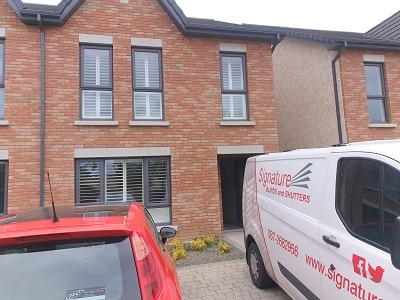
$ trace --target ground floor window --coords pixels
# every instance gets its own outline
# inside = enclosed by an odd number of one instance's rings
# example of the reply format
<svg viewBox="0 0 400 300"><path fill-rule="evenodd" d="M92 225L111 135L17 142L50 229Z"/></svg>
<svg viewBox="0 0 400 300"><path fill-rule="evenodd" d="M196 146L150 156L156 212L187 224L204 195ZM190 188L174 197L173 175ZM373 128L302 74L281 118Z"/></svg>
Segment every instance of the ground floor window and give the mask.
<svg viewBox="0 0 400 300"><path fill-rule="evenodd" d="M151 157L151 158L91 159L80 159L76 160L76 200L77 204L84 204L107 203L138 201L143 203L147 208L157 224L171 224L170 176L170 161L168 157Z"/></svg>
<svg viewBox="0 0 400 300"><path fill-rule="evenodd" d="M0 214L2 214L6 213L7 193L7 163L5 162L0 161Z"/></svg>

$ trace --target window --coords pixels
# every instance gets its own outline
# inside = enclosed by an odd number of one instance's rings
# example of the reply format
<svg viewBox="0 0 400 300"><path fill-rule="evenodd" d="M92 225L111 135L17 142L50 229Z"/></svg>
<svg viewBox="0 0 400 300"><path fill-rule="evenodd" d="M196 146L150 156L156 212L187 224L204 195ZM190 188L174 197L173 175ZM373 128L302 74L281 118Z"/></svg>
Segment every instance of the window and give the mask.
<svg viewBox="0 0 400 300"><path fill-rule="evenodd" d="M4 65L5 60L4 57L4 41L0 41L0 120L3 120L4 118L4 90L5 86Z"/></svg>
<svg viewBox="0 0 400 300"><path fill-rule="evenodd" d="M337 203L338 213L350 232L370 243L379 247L389 248L392 228L396 217L400 215L400 172L387 165L374 160L353 158L355 159L342 159L339 163Z"/></svg>
<svg viewBox="0 0 400 300"><path fill-rule="evenodd" d="M1 162L0 160L0 215L6 213L7 193L7 163L5 162Z"/></svg>
<svg viewBox="0 0 400 300"><path fill-rule="evenodd" d="M87 238L62 241L47 241L28 244L0 245L0 267L8 272L0 272L0 286L2 298L7 300L26 299L126 299L138 300L142 299L138 277L136 270L137 266L133 258L132 247L130 237L116 237ZM24 282L24 288L19 287L20 282ZM40 279L37 273L40 268Z"/></svg>
<svg viewBox="0 0 400 300"><path fill-rule="evenodd" d="M133 109L134 120L159 120L163 119L162 71L161 68L161 50L153 50L133 49Z"/></svg>
<svg viewBox="0 0 400 300"><path fill-rule="evenodd" d="M247 113L247 92L245 70L245 55L225 54L221 54L221 67L222 89L222 104L223 120L245 120L248 118Z"/></svg>
<svg viewBox="0 0 400 300"><path fill-rule="evenodd" d="M387 103L383 72L383 64L371 63L365 63L364 65L366 86L368 103L368 107L370 123L388 123L387 110L386 103Z"/></svg>
<svg viewBox="0 0 400 300"><path fill-rule="evenodd" d="M112 47L88 46L81 46L81 118L88 120L98 119L105 120L109 120L113 118L113 92L112 88L113 84L112 79Z"/></svg>
<svg viewBox="0 0 400 300"><path fill-rule="evenodd" d="M108 203L136 201L143 202L157 222L167 224L171 222L170 213L170 179L169 158L143 158L121 159L80 159L76 161L77 193L76 199L78 204Z"/></svg>

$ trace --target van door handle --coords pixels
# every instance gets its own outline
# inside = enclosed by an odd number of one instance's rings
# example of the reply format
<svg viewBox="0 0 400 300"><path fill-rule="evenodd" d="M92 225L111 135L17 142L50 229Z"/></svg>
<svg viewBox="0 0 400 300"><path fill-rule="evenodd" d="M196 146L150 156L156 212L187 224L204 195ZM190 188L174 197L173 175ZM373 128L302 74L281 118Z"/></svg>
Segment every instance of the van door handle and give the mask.
<svg viewBox="0 0 400 300"><path fill-rule="evenodd" d="M327 243L337 248L340 248L340 243L336 241L331 239L332 238L325 235L323 235L323 240Z"/></svg>

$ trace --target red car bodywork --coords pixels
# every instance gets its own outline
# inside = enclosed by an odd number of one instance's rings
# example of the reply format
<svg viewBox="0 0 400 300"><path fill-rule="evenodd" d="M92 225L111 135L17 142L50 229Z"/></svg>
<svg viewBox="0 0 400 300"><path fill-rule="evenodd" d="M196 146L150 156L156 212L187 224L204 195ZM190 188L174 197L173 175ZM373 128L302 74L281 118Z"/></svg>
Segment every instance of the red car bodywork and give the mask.
<svg viewBox="0 0 400 300"><path fill-rule="evenodd" d="M52 208L45 207L22 214L8 215L0 218L0 246L30 244L72 240L102 237L129 237L130 239L139 281L142 299L182 299L181 291L173 261L170 256L164 244L155 240L152 226L148 224L149 220L146 216L146 211L140 203L133 203L129 205L116 205L65 207L55 208L58 220L53 220Z"/></svg>

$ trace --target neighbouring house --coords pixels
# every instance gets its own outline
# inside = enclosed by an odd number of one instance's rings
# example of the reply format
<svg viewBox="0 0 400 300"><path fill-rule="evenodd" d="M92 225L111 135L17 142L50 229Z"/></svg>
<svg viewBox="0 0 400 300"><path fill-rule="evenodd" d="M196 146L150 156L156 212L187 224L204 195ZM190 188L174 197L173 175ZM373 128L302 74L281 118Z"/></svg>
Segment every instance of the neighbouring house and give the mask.
<svg viewBox="0 0 400 300"><path fill-rule="evenodd" d="M158 225L171 224L178 227L180 237L187 238L203 234L220 235L222 230L230 225L241 225L241 186L245 159L251 155L278 150L278 139L273 67L271 50L280 38L279 30L232 24L203 19L187 18L173 0L63 0L56 6L30 4L17 0L0 0L0 214L47 205L54 199L55 206L67 203L79 205L114 202L141 201L147 207Z"/></svg>
<svg viewBox="0 0 400 300"><path fill-rule="evenodd" d="M279 28L285 31L279 44L275 46L273 54L275 89L275 96L277 107L279 146L280 150L328 146L334 144L369 140L399 138L400 134L400 70L400 12L365 33L340 32L291 28Z"/></svg>

